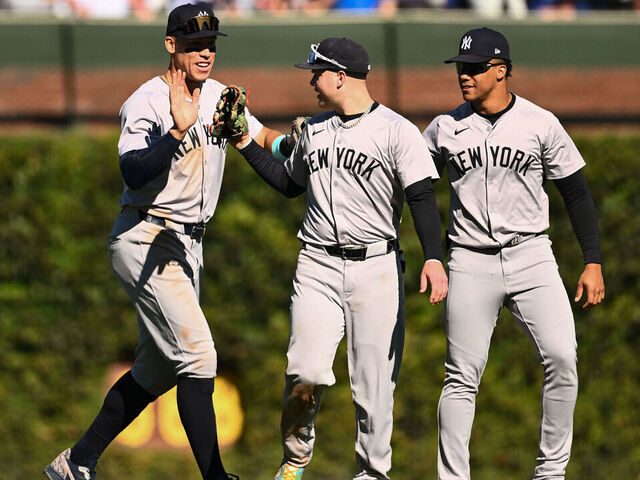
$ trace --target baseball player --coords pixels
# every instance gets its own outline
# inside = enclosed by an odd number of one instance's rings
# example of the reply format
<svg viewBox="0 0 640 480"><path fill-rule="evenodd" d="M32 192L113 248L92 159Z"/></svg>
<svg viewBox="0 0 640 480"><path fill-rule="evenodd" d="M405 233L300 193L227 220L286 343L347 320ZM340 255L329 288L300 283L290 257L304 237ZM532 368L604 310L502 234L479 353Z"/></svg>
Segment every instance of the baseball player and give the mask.
<svg viewBox="0 0 640 480"><path fill-rule="evenodd" d="M541 425L537 463L533 479L563 480L571 449L573 412L577 394L576 339L571 306L559 274L548 236L544 233L549 225L548 201L544 180L551 179L562 195L584 257L585 269L579 279L574 302L586 295L585 308L600 303L604 297L597 213L581 170L585 163L571 139L553 114L508 91L508 79L512 68L508 42L501 33L483 27L468 31L461 39L458 55L444 63L456 63L459 84L465 103L433 120L423 134L440 172L446 165L450 186L449 239L450 245L448 264L449 291L446 303L447 356L445 381L438 409L439 435L438 471L440 480L470 479L469 443L475 407L475 398L487 358L492 333L501 310L505 306L534 344L544 369Z"/></svg>
<svg viewBox="0 0 640 480"><path fill-rule="evenodd" d="M295 275L291 300L291 327L281 428L284 457L275 479L300 479L312 456L315 440L314 424L320 408L323 390L335 382L332 368L337 346L346 333L349 371L356 414L356 441L357 479L386 479L391 466L391 446L393 395L402 356L404 337L403 279L398 241L398 228L404 202L407 198L424 254L420 293L425 291L431 282L430 300L433 305L444 299L447 291L447 280L441 261L440 221L431 181L437 174L434 164L423 160L430 155L418 129L407 120L370 97L366 84L366 77L370 67L368 53L361 45L347 38L328 38L312 46L308 61L295 66L312 72L311 84L317 96L319 106L332 110L310 119L290 158L283 162L276 161L247 136L232 142L257 172L273 187L291 198L307 192L307 209L298 237L302 243Z"/></svg>
<svg viewBox="0 0 640 480"><path fill-rule="evenodd" d="M117 277L129 295L137 312L139 337L134 366L116 382L107 394L103 405L94 422L73 448L65 450L44 469L50 480L89 480L95 478L95 466L104 449L148 404L176 385L179 414L203 479L214 480L238 478L225 472L218 449L215 415L211 399L216 373L216 352L210 330L199 303L203 258L202 239L207 221L213 216L218 200L224 168L227 140L212 136L210 125L223 85L209 77L215 58L217 37L226 35L218 30L218 20L208 6L187 4L173 9L169 14L164 44L170 56L169 70L145 83L125 102L120 112L121 134L118 145L121 169L125 185L120 203L122 210L115 222L108 241L111 263ZM266 128L246 111L250 136L259 144L269 146L280 133Z"/></svg>

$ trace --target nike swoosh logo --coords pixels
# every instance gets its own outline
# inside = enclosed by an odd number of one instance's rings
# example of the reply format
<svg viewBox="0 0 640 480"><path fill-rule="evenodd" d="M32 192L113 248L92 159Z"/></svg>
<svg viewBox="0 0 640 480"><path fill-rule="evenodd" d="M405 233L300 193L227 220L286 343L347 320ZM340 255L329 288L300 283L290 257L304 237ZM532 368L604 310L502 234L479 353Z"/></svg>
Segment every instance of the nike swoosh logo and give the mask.
<svg viewBox="0 0 640 480"><path fill-rule="evenodd" d="M467 130L471 127L467 127L459 130L455 130L454 135L457 135L465 131L466 130Z"/></svg>
<svg viewBox="0 0 640 480"><path fill-rule="evenodd" d="M317 130L312 132L312 136L314 136L319 133L324 131L326 129L319 129L321 130Z"/></svg>

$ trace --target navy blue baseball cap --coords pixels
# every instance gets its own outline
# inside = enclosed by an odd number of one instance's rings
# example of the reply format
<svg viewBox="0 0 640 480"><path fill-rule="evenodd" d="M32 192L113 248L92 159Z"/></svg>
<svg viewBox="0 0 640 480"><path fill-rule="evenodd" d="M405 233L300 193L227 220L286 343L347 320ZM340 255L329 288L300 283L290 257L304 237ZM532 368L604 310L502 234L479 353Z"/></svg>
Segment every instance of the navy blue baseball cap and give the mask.
<svg viewBox="0 0 640 480"><path fill-rule="evenodd" d="M486 62L494 58L498 58L510 61L510 51L508 42L505 36L499 32L485 27L477 29L474 29L467 32L461 38L458 55L447 60L443 63L463 62L466 63L475 63Z"/></svg>
<svg viewBox="0 0 640 480"><path fill-rule="evenodd" d="M324 70L343 71L349 75L359 78L365 78L370 69L369 57L368 53L364 47L358 43L348 38L337 38L331 37L323 40L318 44L311 44L311 52L306 62L295 64L296 67L304 69L313 69Z"/></svg>
<svg viewBox="0 0 640 480"><path fill-rule="evenodd" d="M203 4L195 4L187 3L174 8L169 14L166 32L166 36L170 36L191 39L220 36L228 36L219 31L219 21L210 6Z"/></svg>

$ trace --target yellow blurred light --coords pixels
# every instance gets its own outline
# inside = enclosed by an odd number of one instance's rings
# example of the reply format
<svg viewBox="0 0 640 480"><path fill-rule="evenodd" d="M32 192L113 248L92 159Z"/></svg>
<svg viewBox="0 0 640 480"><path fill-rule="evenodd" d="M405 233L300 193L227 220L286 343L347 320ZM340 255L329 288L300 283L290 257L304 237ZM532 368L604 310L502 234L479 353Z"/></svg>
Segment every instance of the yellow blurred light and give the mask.
<svg viewBox="0 0 640 480"><path fill-rule="evenodd" d="M140 447L150 442L153 437L155 425L155 413L153 408L146 408L117 438L118 442L128 447ZM123 365L116 365L110 369L109 378L109 388L124 374L128 371L130 367Z"/></svg>
<svg viewBox="0 0 640 480"><path fill-rule="evenodd" d="M142 447L150 445L181 449L189 447L189 443L181 423L177 406L177 390L175 387L150 404L115 440L120 444L127 447ZM215 381L215 391L212 398L215 408L219 443L221 447L230 446L237 442L242 433L244 418L239 391L228 379L218 376ZM110 369L107 389L109 389L117 379L129 370L130 366L124 365L116 365Z"/></svg>
<svg viewBox="0 0 640 480"><path fill-rule="evenodd" d="M170 446L176 448L184 448L189 446L188 440L181 423L177 406L177 390L175 387L157 399L157 417L156 415L158 429L160 436L165 443Z"/></svg>
<svg viewBox="0 0 640 480"><path fill-rule="evenodd" d="M215 389L213 397L217 422L219 443L221 447L232 445L240 438L243 429L244 417L239 393L236 387L229 381L223 377L217 377L215 383Z"/></svg>

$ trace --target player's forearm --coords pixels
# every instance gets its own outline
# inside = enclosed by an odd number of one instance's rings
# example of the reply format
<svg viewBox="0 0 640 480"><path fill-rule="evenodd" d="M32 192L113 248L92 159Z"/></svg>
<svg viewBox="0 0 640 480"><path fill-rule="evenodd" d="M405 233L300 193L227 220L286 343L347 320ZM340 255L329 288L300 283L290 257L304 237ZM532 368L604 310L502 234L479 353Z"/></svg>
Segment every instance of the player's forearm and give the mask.
<svg viewBox="0 0 640 480"><path fill-rule="evenodd" d="M244 146L240 145L239 151L244 157L252 168L273 188L289 198L296 197L303 193L306 189L293 181L289 176L282 162L278 161L270 155L253 140L248 145Z"/></svg>
<svg viewBox="0 0 640 480"><path fill-rule="evenodd" d="M136 190L140 188L157 176L166 168L171 164L171 161L181 142L170 134L166 134L157 142L149 148L127 152L120 156L120 168L124 181L129 188Z"/></svg>
<svg viewBox="0 0 640 480"><path fill-rule="evenodd" d="M254 139L259 146L263 148L267 151L271 151L273 143L282 134L278 131L264 127L260 132Z"/></svg>
<svg viewBox="0 0 640 480"><path fill-rule="evenodd" d="M585 265L592 263L601 264L600 239L597 212L590 192L582 173L579 171L566 178L554 181L563 198L566 207L576 236L582 250Z"/></svg>
<svg viewBox="0 0 640 480"><path fill-rule="evenodd" d="M441 223L434 190L430 178L426 178L407 187L405 192L414 223L415 230L421 244L425 260L433 259L441 262L443 258L441 242Z"/></svg>

